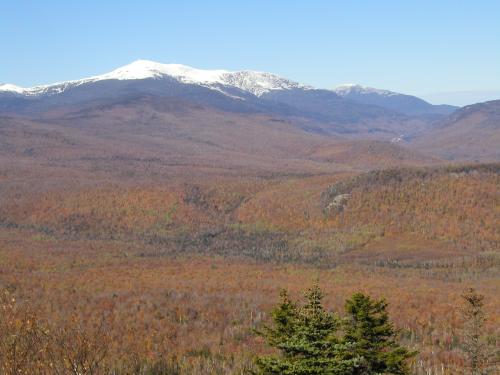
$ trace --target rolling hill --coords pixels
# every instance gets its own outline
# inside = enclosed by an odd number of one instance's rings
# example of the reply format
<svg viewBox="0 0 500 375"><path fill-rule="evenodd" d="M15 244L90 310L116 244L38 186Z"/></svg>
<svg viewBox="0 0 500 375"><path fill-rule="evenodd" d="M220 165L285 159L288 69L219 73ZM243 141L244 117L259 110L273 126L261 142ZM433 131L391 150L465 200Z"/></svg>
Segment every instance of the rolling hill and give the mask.
<svg viewBox="0 0 500 375"><path fill-rule="evenodd" d="M379 141L351 141L338 136L326 136L320 133L308 131L303 127L320 126L316 123L256 113L238 113L224 111L175 98L151 96L141 96L124 100L79 107L75 105L42 113L39 118L0 117L0 157L3 161L1 169L5 173L45 175L49 170L62 176L76 176L109 179L164 179L175 176L226 175L306 175L358 169L377 168L396 164L403 160L410 165L430 165L434 160L402 146ZM344 150L340 155L325 150L340 149Z"/></svg>
<svg viewBox="0 0 500 375"><path fill-rule="evenodd" d="M412 142L412 146L421 151L433 154L441 158L448 160L457 160L496 161L500 160L500 100L496 100L472 105L461 108L451 115L437 126L418 136Z"/></svg>

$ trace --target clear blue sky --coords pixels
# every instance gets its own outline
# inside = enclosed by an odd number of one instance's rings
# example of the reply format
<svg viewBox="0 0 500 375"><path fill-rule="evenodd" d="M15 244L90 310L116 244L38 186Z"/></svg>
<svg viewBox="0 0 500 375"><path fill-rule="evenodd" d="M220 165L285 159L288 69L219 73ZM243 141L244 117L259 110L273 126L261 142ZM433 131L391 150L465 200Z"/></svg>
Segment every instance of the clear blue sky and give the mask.
<svg viewBox="0 0 500 375"><path fill-rule="evenodd" d="M500 97L500 1L445 0L393 1L376 0L368 1L284 1L216 1L186 1L38 0L0 0L0 82L29 86L83 77L103 73L141 58L167 63L180 63L200 68L249 69L269 71L315 86L329 88L348 82L389 89L418 95L466 92L472 95L487 92Z"/></svg>

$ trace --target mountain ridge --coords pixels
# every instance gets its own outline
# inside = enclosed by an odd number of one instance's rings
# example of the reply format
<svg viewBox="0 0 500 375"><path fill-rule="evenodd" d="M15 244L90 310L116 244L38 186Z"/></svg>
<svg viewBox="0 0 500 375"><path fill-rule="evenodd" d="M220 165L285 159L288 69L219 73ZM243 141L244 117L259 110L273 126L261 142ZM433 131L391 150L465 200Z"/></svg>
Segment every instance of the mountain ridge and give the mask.
<svg viewBox="0 0 500 375"><path fill-rule="evenodd" d="M0 116L25 116L35 119L54 119L62 113L95 113L95 107L129 103L147 97L165 99L181 107L197 106L233 114L265 116L290 123L294 128L326 137L341 137L347 140L376 140L408 143L443 159L477 160L497 160L499 156L495 149L498 116L495 110L489 111L490 105L470 106L457 110L451 106L434 106L416 97L354 84L343 85L334 90L318 89L270 73L251 71L204 70L178 64L163 64L145 60L140 60L102 75L25 89L11 84L0 85ZM474 114L476 108L482 108L480 116ZM203 118L191 119L203 123ZM454 144L451 149L447 143ZM454 123L458 126L448 126Z"/></svg>
<svg viewBox="0 0 500 375"><path fill-rule="evenodd" d="M412 116L431 115L448 115L458 109L458 107L445 104L435 105L429 103L422 99L415 96L400 93L392 91L363 86L358 84L344 84L336 87L333 91L343 98L366 104L375 105L401 113Z"/></svg>
<svg viewBox="0 0 500 375"><path fill-rule="evenodd" d="M500 100L496 100L475 104L463 107L456 111L427 132L420 134L412 143L415 148L442 158L446 160L453 160L496 161L500 160L500 153L498 145L500 144Z"/></svg>
<svg viewBox="0 0 500 375"><path fill-rule="evenodd" d="M107 80L135 80L164 78L166 76L171 77L182 83L203 85L207 87L218 84L232 86L259 96L263 93L272 90L296 88L313 88L271 73L248 70L236 71L199 69L180 64L163 64L148 60L137 60L129 64L104 74L81 79L57 82L56 83L25 88L11 84L0 84L0 92L10 92L27 96L35 96L60 93L68 88L90 83Z"/></svg>
<svg viewBox="0 0 500 375"><path fill-rule="evenodd" d="M402 134L407 135L426 129L429 125L426 119L419 119L383 106L360 102L343 97L331 90L319 89L270 73L253 71L202 70L179 64L163 64L145 60L139 60L130 64L101 75L49 85L37 86L27 89L8 84L0 86L0 113L29 115L36 116L41 113L59 108L77 105L92 105L97 101L113 101L146 95L169 97L176 97L200 105L213 107L231 112L250 113L264 113L287 118L300 118L307 122L312 121L323 125L311 127L323 133L363 134L373 137L388 140Z"/></svg>
<svg viewBox="0 0 500 375"><path fill-rule="evenodd" d="M297 89L314 90L312 89L330 91L342 97L349 97L354 92L358 94L373 94L387 97L403 95L409 97L415 98L431 106L433 105L417 97L383 89L373 88L356 84L342 84L331 90L314 87L268 72L249 70L232 71L221 69L210 70L206 69L200 69L181 64L164 64L149 60L136 60L136 61L103 74L80 79L56 82L51 84L39 85L27 88L8 83L0 85L0 93L12 93L27 96L35 96L60 93L69 88L84 84L107 80L131 80L154 79L169 77L173 78L182 83L197 84L216 89L218 85L231 86L258 96L276 90L286 90Z"/></svg>

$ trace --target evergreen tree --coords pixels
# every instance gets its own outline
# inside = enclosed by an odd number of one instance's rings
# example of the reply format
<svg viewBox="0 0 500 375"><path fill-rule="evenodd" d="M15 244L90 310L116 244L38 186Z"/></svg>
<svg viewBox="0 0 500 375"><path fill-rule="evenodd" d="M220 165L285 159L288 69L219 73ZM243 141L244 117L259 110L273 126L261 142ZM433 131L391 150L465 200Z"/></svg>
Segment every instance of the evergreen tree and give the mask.
<svg viewBox="0 0 500 375"><path fill-rule="evenodd" d="M271 346L277 346L282 342L290 338L296 331L298 319L298 309L296 304L291 301L286 290L282 290L280 294L281 303L271 312L271 315L274 323L274 327L265 326L261 335L265 337Z"/></svg>
<svg viewBox="0 0 500 375"><path fill-rule="evenodd" d="M354 374L359 362L356 357L346 358L346 353L351 349L349 344L344 343L337 336L337 330L339 326L339 319L325 310L322 304L323 295L317 284L306 292L306 304L301 307L290 301L286 292L281 293L281 303L272 311L273 327L265 327L261 335L266 338L268 344L276 348L281 352L281 356L264 357L258 358L257 363L260 374L271 375L313 375L317 374L344 375Z"/></svg>
<svg viewBox="0 0 500 375"><path fill-rule="evenodd" d="M399 345L395 339L395 331L386 310L388 304L383 300L374 300L367 296L361 293L355 293L352 298L346 301L345 308L348 315L344 323L345 331L344 342L355 345L349 357L356 358L363 357L362 366L358 367L355 374L390 374L401 375L410 373L405 361L416 354Z"/></svg>
<svg viewBox="0 0 500 375"><path fill-rule="evenodd" d="M494 348L494 346L489 344L485 336L484 327L487 317L484 307L484 296L480 294L475 290L471 288L462 295L463 303L461 310L463 325L461 341L466 363L466 375L478 375L495 374L500 373L499 366L500 352Z"/></svg>

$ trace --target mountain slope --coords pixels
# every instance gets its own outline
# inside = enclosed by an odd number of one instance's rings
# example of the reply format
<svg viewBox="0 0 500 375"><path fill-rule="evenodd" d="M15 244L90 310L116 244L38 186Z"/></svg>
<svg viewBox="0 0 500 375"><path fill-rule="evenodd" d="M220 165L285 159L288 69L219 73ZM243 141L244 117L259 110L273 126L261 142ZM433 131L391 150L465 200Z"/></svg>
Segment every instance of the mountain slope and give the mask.
<svg viewBox="0 0 500 375"><path fill-rule="evenodd" d="M496 161L500 160L500 100L499 100L467 106L458 110L441 123L439 126L417 137L411 144L419 150L435 154L445 159L454 160L463 160Z"/></svg>
<svg viewBox="0 0 500 375"><path fill-rule="evenodd" d="M183 84L195 84L221 91L219 85L234 87L258 96L267 91L295 88L308 88L303 85L275 75L270 73L250 71L231 72L224 70L203 70L179 64L163 64L146 60L137 60L137 61L104 74L87 78L28 88L23 88L10 84L0 85L0 92L9 93L31 97L59 94L69 89L79 86L100 81L115 80L123 81L128 80L160 79L169 78Z"/></svg>
<svg viewBox="0 0 500 375"><path fill-rule="evenodd" d="M396 163L399 157L397 152L388 153L381 147L373 149L364 147L352 148L357 155L355 164L343 152L342 157L316 155L316 150L327 149L331 146L339 147L347 141L339 137L323 135L301 129L303 124L266 114L228 112L202 106L175 98L144 96L87 107L70 106L44 113L43 118L35 119L0 117L0 164L4 166L1 170L17 170L16 174L40 172L40 176L47 175L45 171L65 175L119 179L123 177L144 180L169 178L175 176L214 175L294 175L331 173L341 170L364 169ZM412 165L429 164L429 159L413 152L410 157Z"/></svg>
<svg viewBox="0 0 500 375"><path fill-rule="evenodd" d="M437 164L441 161L409 149L390 142L358 140L360 141L334 143L319 147L309 156L315 160L328 161L349 165L359 169L370 170L374 169L416 166Z"/></svg>
<svg viewBox="0 0 500 375"><path fill-rule="evenodd" d="M257 113L296 119L301 118L306 125L302 129L330 134L363 135L388 140L401 134L410 135L427 128L428 123L380 106L362 103L343 98L330 90L319 90L269 73L249 71L230 72L225 70L202 70L176 64L161 64L149 61L140 60L106 74L83 79L30 88L22 88L12 85L0 85L0 112L10 115L17 114L36 116L43 112L59 109L69 106L93 106L97 103L102 103L147 95L175 98L233 113Z"/></svg>
<svg viewBox="0 0 500 375"><path fill-rule="evenodd" d="M404 114L412 116L433 115L448 115L458 108L450 105L433 105L417 97L398 93L386 90L371 88L353 84L346 84L337 87L334 92L340 96L347 99L366 104L379 106L391 110Z"/></svg>

